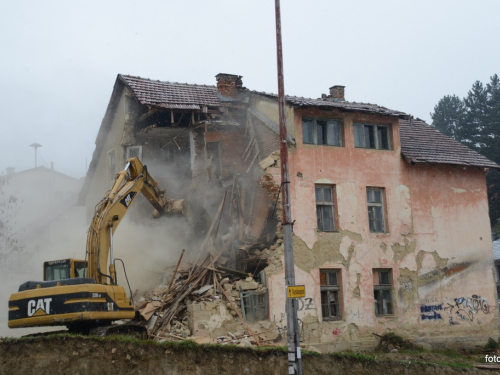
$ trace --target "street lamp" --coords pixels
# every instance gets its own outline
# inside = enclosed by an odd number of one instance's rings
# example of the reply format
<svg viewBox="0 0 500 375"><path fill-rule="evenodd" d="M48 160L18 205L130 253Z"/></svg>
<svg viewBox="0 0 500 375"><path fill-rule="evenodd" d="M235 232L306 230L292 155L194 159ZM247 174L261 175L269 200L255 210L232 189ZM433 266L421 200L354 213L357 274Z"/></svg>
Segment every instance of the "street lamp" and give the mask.
<svg viewBox="0 0 500 375"><path fill-rule="evenodd" d="M37 166L37 148L42 147L42 145L37 143L33 143L29 146L32 147L35 149L35 169Z"/></svg>

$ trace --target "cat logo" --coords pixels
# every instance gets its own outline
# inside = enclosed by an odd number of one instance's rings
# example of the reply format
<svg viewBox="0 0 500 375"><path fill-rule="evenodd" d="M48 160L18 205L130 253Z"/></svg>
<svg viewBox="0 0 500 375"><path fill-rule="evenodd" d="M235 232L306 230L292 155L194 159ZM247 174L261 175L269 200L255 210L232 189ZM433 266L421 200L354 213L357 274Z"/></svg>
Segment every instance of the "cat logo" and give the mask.
<svg viewBox="0 0 500 375"><path fill-rule="evenodd" d="M45 315L50 314L50 305L52 301L52 298L44 298L46 299L30 300L28 301L27 312L29 317L34 316Z"/></svg>
<svg viewBox="0 0 500 375"><path fill-rule="evenodd" d="M129 207L132 202L132 201L137 193L133 192L132 192L128 194L119 202L121 203L127 208Z"/></svg>

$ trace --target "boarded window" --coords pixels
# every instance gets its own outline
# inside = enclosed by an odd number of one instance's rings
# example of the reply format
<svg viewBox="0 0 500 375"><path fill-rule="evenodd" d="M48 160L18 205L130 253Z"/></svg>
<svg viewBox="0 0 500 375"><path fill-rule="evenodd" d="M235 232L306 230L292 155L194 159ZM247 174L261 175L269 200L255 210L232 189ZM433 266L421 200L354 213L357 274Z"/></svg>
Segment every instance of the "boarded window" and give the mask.
<svg viewBox="0 0 500 375"><path fill-rule="evenodd" d="M337 320L341 319L340 288L340 270L324 269L320 271L320 285L321 295L322 315L324 320Z"/></svg>
<svg viewBox="0 0 500 375"><path fill-rule="evenodd" d="M360 148L380 149L385 150L390 150L390 129L389 125L378 125L370 124L354 123L354 135L355 147Z"/></svg>
<svg viewBox="0 0 500 375"><path fill-rule="evenodd" d="M335 216L334 193L334 185L316 185L315 188L316 205L317 217L317 227L318 231L335 231Z"/></svg>
<svg viewBox="0 0 500 375"><path fill-rule="evenodd" d="M340 121L336 120L331 120L311 118L303 118L302 122L303 138L303 143L308 144L326 145L337 146L342 146L342 125Z"/></svg>
<svg viewBox="0 0 500 375"><path fill-rule="evenodd" d="M382 233L386 232L385 218L384 201L384 188L367 188L367 195L368 215L370 232L375 233Z"/></svg>
<svg viewBox="0 0 500 375"><path fill-rule="evenodd" d="M373 269L374 290L374 294L375 314L378 316L389 315L393 314L392 304L392 300L391 269Z"/></svg>

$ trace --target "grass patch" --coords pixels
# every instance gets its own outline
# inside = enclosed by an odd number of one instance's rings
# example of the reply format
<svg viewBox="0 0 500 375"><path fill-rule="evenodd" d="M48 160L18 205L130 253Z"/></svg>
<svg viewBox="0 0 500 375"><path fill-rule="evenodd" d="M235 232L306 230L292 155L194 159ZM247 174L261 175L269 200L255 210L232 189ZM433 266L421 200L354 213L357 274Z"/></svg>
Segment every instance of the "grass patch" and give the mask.
<svg viewBox="0 0 500 375"><path fill-rule="evenodd" d="M438 362L426 363L429 364L436 364L441 366L457 368L468 368L466 369L473 368L473 367L471 364L459 362L450 362L436 361Z"/></svg>
<svg viewBox="0 0 500 375"><path fill-rule="evenodd" d="M364 364L367 363L372 363L376 361L376 360L375 356L370 355L356 352L335 352L331 353L326 354L328 355L337 358L343 358L358 361Z"/></svg>

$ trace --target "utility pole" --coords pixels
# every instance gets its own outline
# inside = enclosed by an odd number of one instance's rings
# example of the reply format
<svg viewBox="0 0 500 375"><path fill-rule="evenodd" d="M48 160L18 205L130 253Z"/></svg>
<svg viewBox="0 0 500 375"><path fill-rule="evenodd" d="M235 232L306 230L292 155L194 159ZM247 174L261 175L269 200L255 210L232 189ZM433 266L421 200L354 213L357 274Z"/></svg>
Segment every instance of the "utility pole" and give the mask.
<svg viewBox="0 0 500 375"><path fill-rule="evenodd" d="M290 188L287 139L283 66L281 31L280 0L275 0L276 20L277 58L278 82L279 127L280 131L280 154L281 166L283 211L282 215L285 267L285 279L286 287L295 286L294 258L293 251L293 225L291 217ZM295 298L286 298L287 329L288 353L288 374L302 375L300 340L297 317L297 304Z"/></svg>

